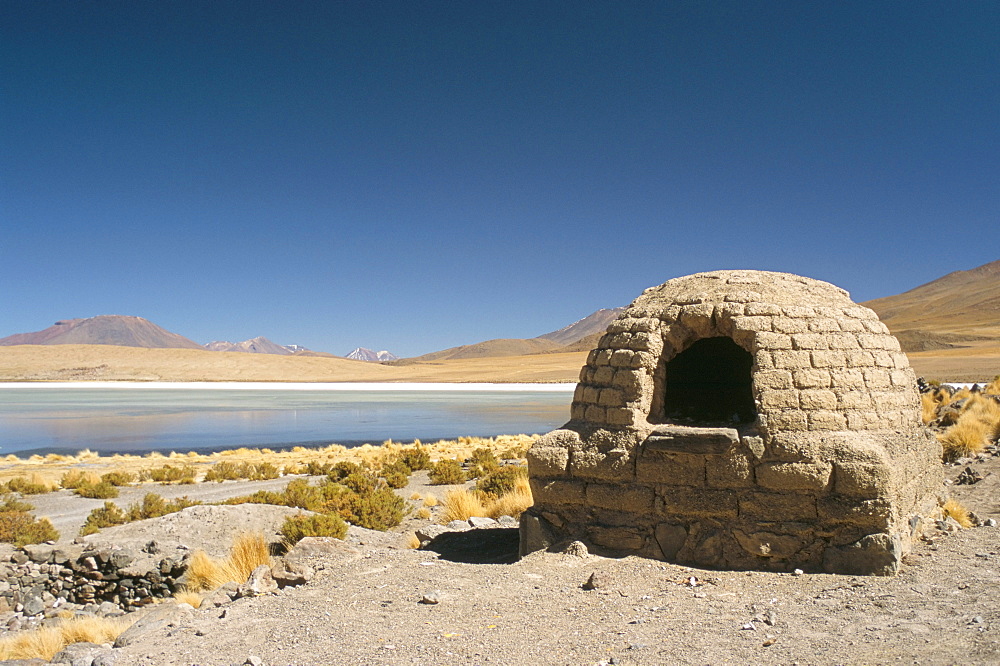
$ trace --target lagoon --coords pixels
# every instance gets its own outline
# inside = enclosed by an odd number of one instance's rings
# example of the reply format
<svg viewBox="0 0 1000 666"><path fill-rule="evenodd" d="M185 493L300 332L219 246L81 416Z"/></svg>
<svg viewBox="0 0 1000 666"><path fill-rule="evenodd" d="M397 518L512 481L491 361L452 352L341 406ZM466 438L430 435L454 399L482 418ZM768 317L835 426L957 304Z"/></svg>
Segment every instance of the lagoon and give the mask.
<svg viewBox="0 0 1000 666"><path fill-rule="evenodd" d="M234 383L176 384L164 383L84 382L60 384L0 384L0 455L56 452L73 453L86 448L103 454L124 453L215 451L242 447L279 449L294 446L354 445L369 442L451 439L462 436L545 433L568 421L573 385L403 384L280 384Z"/></svg>

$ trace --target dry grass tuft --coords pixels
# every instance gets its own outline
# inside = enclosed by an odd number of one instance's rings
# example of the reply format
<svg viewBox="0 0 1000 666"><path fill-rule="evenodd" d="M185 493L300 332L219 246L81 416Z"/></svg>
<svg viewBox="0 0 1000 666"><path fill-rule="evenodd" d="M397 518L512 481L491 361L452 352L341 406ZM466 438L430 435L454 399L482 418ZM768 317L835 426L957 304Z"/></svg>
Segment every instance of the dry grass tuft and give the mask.
<svg viewBox="0 0 1000 666"><path fill-rule="evenodd" d="M950 498L942 507L945 516L953 519L964 528L968 528L973 527L973 523L968 509L967 509L956 500Z"/></svg>
<svg viewBox="0 0 1000 666"><path fill-rule="evenodd" d="M198 550L193 554L186 571L187 589L191 591L206 591L215 589L225 583L221 565L202 550Z"/></svg>
<svg viewBox="0 0 1000 666"><path fill-rule="evenodd" d="M239 583L244 583L259 565L272 565L268 543L261 532L240 534L234 542L229 554L222 564L222 570L227 582L231 581Z"/></svg>
<svg viewBox="0 0 1000 666"><path fill-rule="evenodd" d="M437 506L439 502L436 496L429 494L424 498L423 503L425 507L430 507Z"/></svg>
<svg viewBox="0 0 1000 666"><path fill-rule="evenodd" d="M174 599L179 603L185 603L190 605L196 609L200 607L203 597L200 593L192 590L183 589L174 595Z"/></svg>
<svg viewBox="0 0 1000 666"><path fill-rule="evenodd" d="M419 492L415 492L411 494L410 499L415 501L423 499L423 497Z"/></svg>
<svg viewBox="0 0 1000 666"><path fill-rule="evenodd" d="M946 462L950 462L960 458L973 456L983 452L988 444L986 424L974 419L962 419L957 423L937 436L943 447L943 457Z"/></svg>
<svg viewBox="0 0 1000 666"><path fill-rule="evenodd" d="M489 517L496 519L504 515L518 518L525 510L533 505L533 498L527 476L518 478L513 489L490 502L487 507L487 513Z"/></svg>
<svg viewBox="0 0 1000 666"><path fill-rule="evenodd" d="M427 520L431 518L431 513L429 509L425 508L420 508L417 512L417 517L423 520Z"/></svg>
<svg viewBox="0 0 1000 666"><path fill-rule="evenodd" d="M111 643L127 628L133 623L134 619L126 615L118 618L83 617L67 620L57 625L20 633L0 639L0 660L26 659L41 659L47 661L69 644L81 642L90 642L98 644Z"/></svg>
<svg viewBox="0 0 1000 666"><path fill-rule="evenodd" d="M487 512L479 495L464 489L459 489L448 492L442 503L444 510L441 521L442 525L455 520L467 520L471 517L476 516L485 517Z"/></svg>
<svg viewBox="0 0 1000 666"><path fill-rule="evenodd" d="M419 549L421 544L420 540L415 533L411 533L408 538L405 546L409 549Z"/></svg>

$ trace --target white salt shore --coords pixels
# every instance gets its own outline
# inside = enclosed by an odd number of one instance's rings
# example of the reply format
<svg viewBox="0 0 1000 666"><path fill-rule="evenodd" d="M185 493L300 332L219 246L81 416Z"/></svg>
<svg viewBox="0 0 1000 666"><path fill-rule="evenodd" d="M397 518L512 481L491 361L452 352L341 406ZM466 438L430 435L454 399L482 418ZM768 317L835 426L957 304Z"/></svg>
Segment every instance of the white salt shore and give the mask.
<svg viewBox="0 0 1000 666"><path fill-rule="evenodd" d="M50 389L54 388L81 389L170 389L245 390L332 391L432 391L463 392L467 391L496 392L536 391L549 392L571 392L576 388L576 383L402 383L348 382L338 383L284 382L166 382L94 381L72 382L0 382L0 389Z"/></svg>

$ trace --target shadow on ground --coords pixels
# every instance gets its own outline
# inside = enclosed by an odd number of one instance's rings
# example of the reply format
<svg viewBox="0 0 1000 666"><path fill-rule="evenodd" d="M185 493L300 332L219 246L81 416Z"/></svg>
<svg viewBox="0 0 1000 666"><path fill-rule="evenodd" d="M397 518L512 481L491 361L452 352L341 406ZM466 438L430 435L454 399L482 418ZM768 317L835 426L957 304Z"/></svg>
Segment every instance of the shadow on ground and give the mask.
<svg viewBox="0 0 1000 666"><path fill-rule="evenodd" d="M476 529L459 532L447 532L440 535L423 548L438 553L441 559L457 562L479 564L509 564L519 560L519 530L515 528L495 528L491 529Z"/></svg>

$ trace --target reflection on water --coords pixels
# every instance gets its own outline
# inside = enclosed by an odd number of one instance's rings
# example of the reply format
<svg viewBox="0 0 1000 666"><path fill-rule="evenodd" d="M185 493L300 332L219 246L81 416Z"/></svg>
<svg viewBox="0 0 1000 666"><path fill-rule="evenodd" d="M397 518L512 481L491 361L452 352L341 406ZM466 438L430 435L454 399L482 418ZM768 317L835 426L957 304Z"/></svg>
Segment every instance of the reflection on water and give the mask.
<svg viewBox="0 0 1000 666"><path fill-rule="evenodd" d="M318 391L139 389L96 389L90 388L28 389L6 388L0 390L0 455L40 449L78 450L86 448L104 453L159 450L164 452L203 449L221 450L243 446L275 448L300 444L354 443L368 441L453 438L464 435L492 436L501 434L542 433L567 421L571 394L551 391L482 392L474 391Z"/></svg>

